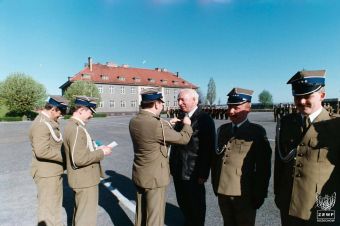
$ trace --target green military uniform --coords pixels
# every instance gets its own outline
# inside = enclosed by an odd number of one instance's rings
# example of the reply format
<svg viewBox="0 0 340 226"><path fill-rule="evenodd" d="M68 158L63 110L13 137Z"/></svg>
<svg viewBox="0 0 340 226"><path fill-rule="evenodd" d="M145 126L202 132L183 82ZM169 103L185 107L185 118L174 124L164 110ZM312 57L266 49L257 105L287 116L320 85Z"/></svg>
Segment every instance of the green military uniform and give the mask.
<svg viewBox="0 0 340 226"><path fill-rule="evenodd" d="M32 146L32 157L31 174L37 186L38 194L38 222L48 225L63 225L62 222L61 212L63 192L62 186L63 162L61 148L63 139L60 131L59 124L53 120L52 120L45 114L42 111L35 119L33 122L29 132L29 136Z"/></svg>
<svg viewBox="0 0 340 226"><path fill-rule="evenodd" d="M232 123L228 123L221 126L218 130L218 151L214 159L212 167L212 180L214 192L218 195L219 206L224 220L224 225L255 225L256 211L262 204L266 196L271 172L271 149L264 128L257 124L251 123L247 120L239 127L235 135L233 131Z"/></svg>
<svg viewBox="0 0 340 226"><path fill-rule="evenodd" d="M323 139L320 134L330 132L323 128L320 122L331 119L329 113L323 108L321 112L315 119L307 131L303 132L302 116L299 114L294 114L288 115L281 120L281 125L279 137L279 142L281 155L286 156L290 150L296 148L295 159L288 162L281 161L278 151L278 147L276 147L276 153L274 177L274 183L275 201L281 212L283 224L289 226L293 224L291 220L299 222L297 219L288 217L293 216L307 222L306 225L312 225L318 222L316 214L319 208L316 206L317 194L326 195L331 195L336 192L337 186L335 178L330 176L334 173L335 167L335 163L329 159L330 150L332 150L331 143L327 139ZM314 125L319 125L317 130Z"/></svg>
<svg viewBox="0 0 340 226"><path fill-rule="evenodd" d="M339 173L337 167L337 162L339 157L338 150L333 144L336 142L332 137L333 132L328 125L331 118L330 113L320 106L325 94L323 88L325 84L325 70L309 71L302 70L296 73L286 84L292 84L292 91L295 103L301 113L296 113L290 114L282 118L278 125L276 137L276 149L274 175L274 184L275 202L281 213L281 221L283 226L301 226L324 225L340 225L339 206L336 201L336 196L339 186Z"/></svg>
<svg viewBox="0 0 340 226"><path fill-rule="evenodd" d="M189 142L192 132L190 125L185 125L179 133L172 129L168 122L161 119L151 112L142 109L137 116L131 119L129 126L130 133L134 149L134 157L132 173L132 179L137 188L137 205L135 226L164 226L164 218L166 195L166 187L168 186L170 179L168 152L169 144L186 144Z"/></svg>
<svg viewBox="0 0 340 226"><path fill-rule="evenodd" d="M85 127L85 124L79 119L72 117L66 125L64 134L65 138L64 142L67 162L67 171L68 183L75 193L75 204L73 224L81 226L88 225L96 225L97 210L98 204L98 185L100 181L100 177L104 177L100 164L100 160L102 160L104 156L103 150L95 150L90 136Z"/></svg>

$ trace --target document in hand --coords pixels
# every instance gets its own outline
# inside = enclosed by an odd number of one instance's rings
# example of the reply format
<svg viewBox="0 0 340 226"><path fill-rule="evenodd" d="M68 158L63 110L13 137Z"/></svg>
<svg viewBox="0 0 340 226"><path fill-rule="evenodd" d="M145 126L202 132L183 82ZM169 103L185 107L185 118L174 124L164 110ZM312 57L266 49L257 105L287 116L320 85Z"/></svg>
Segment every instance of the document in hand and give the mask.
<svg viewBox="0 0 340 226"><path fill-rule="evenodd" d="M106 146L108 146L112 148L116 147L118 144L116 141L115 141L111 142L111 143Z"/></svg>

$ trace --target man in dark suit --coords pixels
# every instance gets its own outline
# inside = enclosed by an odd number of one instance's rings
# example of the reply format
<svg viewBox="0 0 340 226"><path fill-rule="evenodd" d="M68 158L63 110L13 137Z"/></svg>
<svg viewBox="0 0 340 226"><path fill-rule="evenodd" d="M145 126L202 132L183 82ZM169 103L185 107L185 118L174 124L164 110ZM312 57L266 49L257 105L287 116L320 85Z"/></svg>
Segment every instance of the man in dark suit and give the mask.
<svg viewBox="0 0 340 226"><path fill-rule="evenodd" d="M217 138L218 148L213 159L212 168L212 181L214 192L218 197L218 202L223 218L225 226L255 226L256 210L263 204L264 200L267 196L269 181L271 173L271 157L272 151L266 135L265 129L261 126L257 124L249 122L247 116L251 108L251 99L253 91L240 88L234 88L228 95L228 113L231 123L227 123L221 126L217 132Z"/></svg>
<svg viewBox="0 0 340 226"><path fill-rule="evenodd" d="M181 111L189 116L191 120L191 126L193 130L193 134L188 145L173 145L171 150L170 161L170 167L174 182L176 193L177 201L181 210L184 215L186 226L204 226L206 208L205 191L205 183L209 176L211 159L213 153L215 149L215 127L214 122L211 117L198 106L199 96L195 90L191 89L182 89L178 95L178 103ZM180 131L183 126L183 122L177 122L175 126L175 130Z"/></svg>
<svg viewBox="0 0 340 226"><path fill-rule="evenodd" d="M183 120L184 125L180 132L175 131L168 122L160 118L159 116L163 108L162 94L155 89L145 89L142 93L141 109L137 116L133 117L130 121L129 125L129 129L134 149L134 157L132 173L132 179L137 189L136 211L135 222L135 226L164 226L164 219L166 196L166 189L170 181L168 150L170 144L187 144L192 134L192 130L190 126L191 120L186 116Z"/></svg>
<svg viewBox="0 0 340 226"><path fill-rule="evenodd" d="M340 221L340 217L336 211L334 206L339 206L336 201L336 193L339 186L339 173L335 173L337 158L339 149L334 151L332 144L328 137L333 133L324 126L331 117L329 113L322 106L322 102L325 96L325 70L309 71L303 70L296 73L287 83L292 85L292 90L295 104L299 112L290 114L282 118L278 125L277 133L274 175L274 183L275 203L280 210L282 226L301 226L324 225L339 225Z"/></svg>

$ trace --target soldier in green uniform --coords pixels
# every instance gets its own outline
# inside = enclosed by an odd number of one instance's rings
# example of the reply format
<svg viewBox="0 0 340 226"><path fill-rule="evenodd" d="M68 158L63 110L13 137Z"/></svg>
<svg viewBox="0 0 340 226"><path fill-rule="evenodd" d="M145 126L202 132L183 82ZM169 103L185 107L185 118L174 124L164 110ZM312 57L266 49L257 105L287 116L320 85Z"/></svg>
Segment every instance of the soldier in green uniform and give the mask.
<svg viewBox="0 0 340 226"><path fill-rule="evenodd" d="M37 187L38 207L38 224L58 226L62 225L62 217L61 213L63 192L62 184L63 164L63 159L61 150L63 139L60 131L58 118L67 112L67 101L61 97L54 96L49 99L44 108L35 119L33 122L29 132L29 136L32 147L32 157L31 174Z"/></svg>
<svg viewBox="0 0 340 226"><path fill-rule="evenodd" d="M265 129L260 125L250 122L247 117L251 107L251 99L253 91L234 87L228 95L228 114L231 122L222 125L217 131L217 142L218 148L212 162L212 181L214 192L218 198L218 202L223 218L225 226L255 226L256 210L261 207L267 195L268 186L271 173L271 157L272 151L266 135Z"/></svg>
<svg viewBox="0 0 340 226"><path fill-rule="evenodd" d="M178 132L172 129L171 125L166 121L160 118L159 116L163 108L162 94L154 89L145 89L141 95L142 99L141 104L141 109L137 116L131 119L129 125L129 129L134 149L134 157L132 173L132 179L137 189L135 226L164 226L164 219L166 196L166 189L170 181L169 162L169 156L168 149L170 144L187 144L192 136L191 122L188 117L184 117L183 121L184 125L182 130Z"/></svg>
<svg viewBox="0 0 340 226"><path fill-rule="evenodd" d="M82 226L86 225L91 226L96 226L98 201L98 185L100 181L100 177L104 177L100 163L104 156L111 154L111 147L107 146L103 146L95 147L90 135L85 126L88 121L93 117L93 113L95 113L96 104L92 98L84 96L76 97L72 116L69 120L65 128L64 137L64 143L66 155L66 160L68 182L75 195L75 205L73 217L73 225L77 226Z"/></svg>
<svg viewBox="0 0 340 226"><path fill-rule="evenodd" d="M308 71L304 70L296 73L287 83L292 85L292 92L294 97L294 101L299 113L293 113L283 117L278 124L276 138L276 147L274 177L274 185L275 201L277 206L280 210L282 226L301 226L324 225L339 225L339 218L332 209L335 204L338 175L334 177L335 161L331 160L330 156L335 153L332 149L331 143L325 139L330 131L323 129L322 124L331 118L329 113L322 106L322 102L325 96L325 70ZM329 216L326 220L326 215Z"/></svg>

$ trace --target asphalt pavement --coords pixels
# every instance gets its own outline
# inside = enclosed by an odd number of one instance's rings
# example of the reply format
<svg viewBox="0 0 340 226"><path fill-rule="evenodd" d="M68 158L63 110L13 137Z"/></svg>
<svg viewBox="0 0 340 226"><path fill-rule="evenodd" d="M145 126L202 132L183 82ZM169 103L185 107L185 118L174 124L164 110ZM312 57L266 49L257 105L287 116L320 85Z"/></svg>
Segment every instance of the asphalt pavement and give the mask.
<svg viewBox="0 0 340 226"><path fill-rule="evenodd" d="M0 122L0 226L31 226L36 225L36 210L37 206L36 197L36 187L30 175L31 153L31 148L28 136L28 132L31 122ZM133 152L132 145L128 130L128 122L132 116L116 116L104 118L95 118L90 121L87 127L93 139L101 141L104 144L110 144L114 139L119 145L113 149L113 153L102 161L102 165L108 178L105 182L111 182L112 189L116 189L133 204L135 203L135 189L131 179L131 172L133 157ZM119 226L126 226L133 225L134 220L134 216L133 212L118 200L104 185L100 185L100 195L97 225L100 226L112 225ZM274 203L272 177L270 184L268 197L265 201L264 205L258 210L256 224L258 226L275 226L280 225L279 212ZM223 226L223 221L218 206L216 197L213 193L209 178L206 184L206 196L207 202L206 225ZM177 204L173 184L170 183L166 208L165 224L168 226L179 226L183 223L183 218ZM269 112L257 113L258 112L249 114L250 120L261 125L266 129L268 137L274 150L275 124L273 120L273 114ZM70 225L73 209L73 194L67 184L66 175L64 181L63 220L65 225ZM222 124L228 122L225 120L215 120L216 129ZM66 121L61 119L62 130L64 128Z"/></svg>

